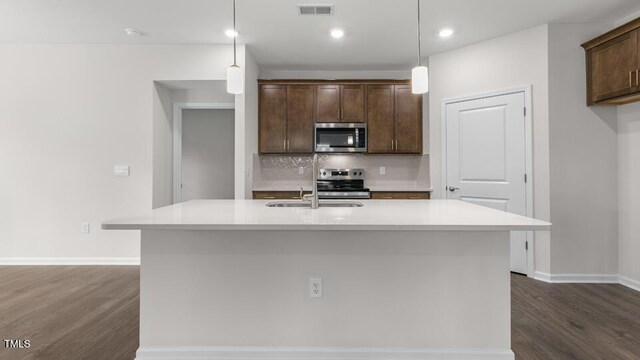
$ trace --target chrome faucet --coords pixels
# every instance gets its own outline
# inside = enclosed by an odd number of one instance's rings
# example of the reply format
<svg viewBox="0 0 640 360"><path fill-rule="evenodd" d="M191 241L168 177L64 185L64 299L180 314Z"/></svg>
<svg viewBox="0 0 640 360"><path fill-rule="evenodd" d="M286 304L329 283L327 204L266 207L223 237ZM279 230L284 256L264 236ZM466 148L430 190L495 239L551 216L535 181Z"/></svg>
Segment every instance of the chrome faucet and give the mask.
<svg viewBox="0 0 640 360"><path fill-rule="evenodd" d="M302 196L303 201L311 201L311 209L319 209L319 202L317 186L317 180L319 169L318 158L318 154L314 154L313 158L312 173L312 193Z"/></svg>

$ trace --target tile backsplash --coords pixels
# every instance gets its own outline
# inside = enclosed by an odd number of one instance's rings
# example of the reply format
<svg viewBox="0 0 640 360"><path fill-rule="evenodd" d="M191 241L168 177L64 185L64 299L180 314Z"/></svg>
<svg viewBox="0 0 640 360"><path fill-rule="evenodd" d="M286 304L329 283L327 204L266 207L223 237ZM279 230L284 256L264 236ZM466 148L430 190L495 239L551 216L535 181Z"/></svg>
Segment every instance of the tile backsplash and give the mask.
<svg viewBox="0 0 640 360"><path fill-rule="evenodd" d="M429 172L429 155L370 155L333 154L329 155L320 155L320 168L365 168L365 185L370 187L391 188L400 190L405 189L409 191L416 188L424 189L430 187ZM260 155L254 154L253 161L253 189L265 190L297 189L301 186L306 187L311 185L312 155ZM385 167L385 175L380 174L380 166ZM299 173L302 167L302 174Z"/></svg>

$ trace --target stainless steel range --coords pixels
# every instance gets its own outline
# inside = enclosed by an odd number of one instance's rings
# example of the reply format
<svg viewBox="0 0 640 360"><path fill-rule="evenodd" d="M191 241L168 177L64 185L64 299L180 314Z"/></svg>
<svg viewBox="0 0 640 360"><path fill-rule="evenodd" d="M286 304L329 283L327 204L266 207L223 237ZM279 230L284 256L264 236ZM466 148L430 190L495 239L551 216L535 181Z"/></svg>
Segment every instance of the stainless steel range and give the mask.
<svg viewBox="0 0 640 360"><path fill-rule="evenodd" d="M370 199L370 190L364 186L364 169L320 169L317 182L318 196L323 199Z"/></svg>

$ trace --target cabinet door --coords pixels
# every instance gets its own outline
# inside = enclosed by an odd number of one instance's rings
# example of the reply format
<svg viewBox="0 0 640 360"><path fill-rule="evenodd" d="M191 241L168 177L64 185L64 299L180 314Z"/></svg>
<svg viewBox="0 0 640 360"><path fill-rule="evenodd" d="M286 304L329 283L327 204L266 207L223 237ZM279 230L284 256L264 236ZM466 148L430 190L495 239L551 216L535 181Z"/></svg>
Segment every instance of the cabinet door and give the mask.
<svg viewBox="0 0 640 360"><path fill-rule="evenodd" d="M259 110L259 149L260 153L286 153L286 126L287 120L286 116L287 108L287 89L286 85L260 85Z"/></svg>
<svg viewBox="0 0 640 360"><path fill-rule="evenodd" d="M371 199L400 200L426 200L430 199L430 193L426 192L371 192Z"/></svg>
<svg viewBox="0 0 640 360"><path fill-rule="evenodd" d="M636 71L638 67L639 56L638 31L632 31L604 43L590 50L589 60L590 82L590 98L592 103L598 102L635 93L638 89L638 84L636 80Z"/></svg>
<svg viewBox="0 0 640 360"><path fill-rule="evenodd" d="M341 122L365 122L365 85L342 85L341 90Z"/></svg>
<svg viewBox="0 0 640 360"><path fill-rule="evenodd" d="M369 85L367 88L367 114L368 148L368 153L376 153L380 154L393 153L394 143L394 108L393 104L394 100L394 89L393 85Z"/></svg>
<svg viewBox="0 0 640 360"><path fill-rule="evenodd" d="M316 122L340 122L340 85L317 85L316 88L317 95L316 96Z"/></svg>
<svg viewBox="0 0 640 360"><path fill-rule="evenodd" d="M289 85L287 99L287 152L292 153L313 153L314 111L314 85Z"/></svg>
<svg viewBox="0 0 640 360"><path fill-rule="evenodd" d="M395 152L406 154L422 154L422 95L413 94L411 90L411 85L395 85L394 93L395 121Z"/></svg>

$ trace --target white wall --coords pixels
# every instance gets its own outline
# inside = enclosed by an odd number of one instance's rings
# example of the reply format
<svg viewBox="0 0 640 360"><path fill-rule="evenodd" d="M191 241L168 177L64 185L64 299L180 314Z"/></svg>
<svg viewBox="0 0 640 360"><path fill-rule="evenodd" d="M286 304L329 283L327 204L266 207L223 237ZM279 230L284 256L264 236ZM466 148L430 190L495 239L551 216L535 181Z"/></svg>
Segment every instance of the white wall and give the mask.
<svg viewBox="0 0 640 360"><path fill-rule="evenodd" d="M548 39L547 26L544 25L433 56L429 60L431 82L429 98L430 112L430 153L432 180L435 198L443 198L442 167L442 136L441 115L442 103L444 99L509 88L522 85L532 85L533 99L532 119L533 123L534 162L533 167L535 217L544 220L550 220L549 187L549 124ZM550 236L548 232L537 232L535 240L536 270L550 272Z"/></svg>
<svg viewBox="0 0 640 360"><path fill-rule="evenodd" d="M249 49L245 47L244 57L243 55L245 70L245 92L241 97L243 101L243 115L245 127L244 132L245 136L244 141L243 170L244 168L244 189L239 189L244 191L244 197L236 197L241 198L252 199L252 184L253 156L258 153L258 86L257 81L260 76L261 71L251 54Z"/></svg>
<svg viewBox="0 0 640 360"><path fill-rule="evenodd" d="M144 212L152 207L152 151L154 98L168 95L154 88L153 80L224 80L226 68L232 61L231 47L224 45L125 45L1 44L0 49L0 76L5 86L0 88L0 164L3 170L0 185L0 260L23 258L137 258L139 254L138 232L100 231L99 226L101 220ZM131 177L114 177L112 167L117 164L131 165ZM92 232L88 236L80 232L81 222L92 222Z"/></svg>
<svg viewBox="0 0 640 360"><path fill-rule="evenodd" d="M613 25L605 23L593 24L549 24L549 123L550 153L551 219L553 226L551 233L551 274L618 274L618 190L616 107L607 106L586 107L586 76L584 51L579 45L611 29Z"/></svg>
<svg viewBox="0 0 640 360"><path fill-rule="evenodd" d="M618 107L618 148L619 154L618 161L619 179L618 186L619 216L619 272L621 276L640 282L640 178L640 103L636 103Z"/></svg>

